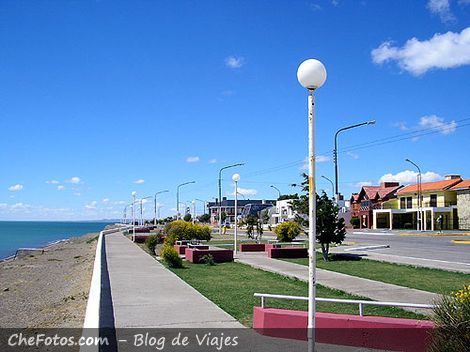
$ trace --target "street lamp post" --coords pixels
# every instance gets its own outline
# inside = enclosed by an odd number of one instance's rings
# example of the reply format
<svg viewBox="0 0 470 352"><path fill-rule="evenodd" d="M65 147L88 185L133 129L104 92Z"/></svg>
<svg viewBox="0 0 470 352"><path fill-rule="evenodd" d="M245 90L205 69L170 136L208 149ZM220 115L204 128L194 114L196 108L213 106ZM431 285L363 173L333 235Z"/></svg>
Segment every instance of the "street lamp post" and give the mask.
<svg viewBox="0 0 470 352"><path fill-rule="evenodd" d="M340 193L338 183L339 185L338 164L338 135L342 132L351 129L366 125L372 125L376 123L375 119L368 121L349 126L341 128L335 133L334 142L334 148L333 155L335 167L335 192L336 202L338 205L339 199L339 197Z"/></svg>
<svg viewBox="0 0 470 352"><path fill-rule="evenodd" d="M153 196L146 196L148 197L141 198L140 201L140 222L141 226L144 226L143 213L143 201L147 199L153 198Z"/></svg>
<svg viewBox="0 0 470 352"><path fill-rule="evenodd" d="M278 218L277 223L281 223L282 221L282 213L280 203L278 208L277 204L276 206L278 214ZM278 201L281 196L281 193L279 189L273 185L270 185L270 187L276 190L277 190L278 194Z"/></svg>
<svg viewBox="0 0 470 352"><path fill-rule="evenodd" d="M196 201L194 200L192 200L193 212L192 221L193 225L195 223L196 213Z"/></svg>
<svg viewBox="0 0 470 352"><path fill-rule="evenodd" d="M297 77L301 85L308 90L308 139L309 173L309 249L308 303L308 351L313 352L315 349L315 319L316 275L316 203L315 180L315 111L314 107L315 101L314 91L323 85L326 80L327 74L324 65L319 61L315 59L308 59L301 63L297 72Z"/></svg>
<svg viewBox="0 0 470 352"><path fill-rule="evenodd" d="M158 225L157 224L157 195L160 195L158 194L169 192L169 190L161 190L163 191L156 192L154 195L154 226Z"/></svg>
<svg viewBox="0 0 470 352"><path fill-rule="evenodd" d="M133 198L132 207L132 226L133 232L132 239L134 243L135 241L135 210L134 206L135 206L137 192L135 191L134 190L131 194Z"/></svg>
<svg viewBox="0 0 470 352"><path fill-rule="evenodd" d="M278 194L278 198L282 197L281 196L281 192L276 186L272 185L270 185L270 187L276 190L277 190Z"/></svg>
<svg viewBox="0 0 470 352"><path fill-rule="evenodd" d="M222 233L222 221L221 210L222 194L221 175L222 171L226 169L244 165L244 163L236 163L238 164L234 164L227 166L224 167L219 170L218 187L218 196L219 194L218 203L219 203L218 210L219 230L219 235L223 234Z"/></svg>
<svg viewBox="0 0 470 352"><path fill-rule="evenodd" d="M422 206L422 194L421 189L422 175L421 170L418 165L414 162L407 158L405 161L410 163L416 167L418 171L417 177L418 195L418 199L417 226L417 230L419 231L423 231L424 225L423 227Z"/></svg>
<svg viewBox="0 0 470 352"><path fill-rule="evenodd" d="M206 214L207 201L206 201L199 199L196 198L195 200L203 203L203 214Z"/></svg>
<svg viewBox="0 0 470 352"><path fill-rule="evenodd" d="M330 182L332 189L332 195L333 199L335 197L334 190L334 186L332 180L327 177L323 175L321 177L325 179Z"/></svg>
<svg viewBox="0 0 470 352"><path fill-rule="evenodd" d="M238 254L237 253L237 244L238 224L238 215L237 202L238 186L238 182L240 179L240 175L236 173L232 176L232 180L234 181L235 185L235 193L234 191L235 197L235 201L234 205L235 211L235 218L234 237L234 255Z"/></svg>
<svg viewBox="0 0 470 352"><path fill-rule="evenodd" d="M180 202L179 201L179 191L180 187L185 186L183 185L193 184L196 182L194 181L190 181L178 185L177 188L177 220L178 220L180 216L179 207Z"/></svg>

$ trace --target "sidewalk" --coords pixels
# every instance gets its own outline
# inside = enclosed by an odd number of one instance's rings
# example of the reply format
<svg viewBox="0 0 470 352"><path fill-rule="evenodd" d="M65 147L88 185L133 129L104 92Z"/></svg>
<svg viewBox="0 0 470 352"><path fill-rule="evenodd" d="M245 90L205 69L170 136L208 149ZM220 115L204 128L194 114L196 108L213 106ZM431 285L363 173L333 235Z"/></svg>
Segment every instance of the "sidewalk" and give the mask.
<svg viewBox="0 0 470 352"><path fill-rule="evenodd" d="M180 328L244 328L241 324L231 316L171 272L136 245L120 234L106 235L106 249L107 263L114 315L114 324L115 328L130 327L146 328L151 327L165 328L169 327Z"/></svg>
<svg viewBox="0 0 470 352"><path fill-rule="evenodd" d="M306 351L306 341L301 341L275 338L259 335L255 331L246 328L235 319L167 269L136 245L122 235L118 233L107 235L105 239L107 265L116 333L117 345L114 349L123 352L136 350L132 344L133 334L143 332L159 336L173 337L180 332L185 336L208 333L216 336L221 333L240 337L238 351L268 350L275 352L288 351L297 352ZM378 351L357 347L328 345L317 343L318 352L355 352ZM189 349L183 347L171 349L177 351L199 351L208 350L203 344L200 349L191 344ZM214 346L210 349L215 350Z"/></svg>
<svg viewBox="0 0 470 352"><path fill-rule="evenodd" d="M323 286L344 291L348 293L366 297L378 301L384 301L401 302L423 304L433 304L434 300L440 296L437 294L380 282L316 268L317 275L316 282ZM238 253L236 261L256 268L290 277L296 278L303 281L308 281L308 267L303 265L292 263L286 261L269 258L264 252L260 253ZM423 314L430 314L430 310L426 309L402 308L404 309Z"/></svg>

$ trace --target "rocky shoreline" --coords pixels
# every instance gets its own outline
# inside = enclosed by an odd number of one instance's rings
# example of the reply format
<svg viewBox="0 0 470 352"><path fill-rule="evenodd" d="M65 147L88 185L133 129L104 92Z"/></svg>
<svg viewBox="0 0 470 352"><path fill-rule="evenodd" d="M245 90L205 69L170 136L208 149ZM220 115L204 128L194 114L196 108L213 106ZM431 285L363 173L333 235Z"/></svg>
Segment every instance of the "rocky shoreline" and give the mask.
<svg viewBox="0 0 470 352"><path fill-rule="evenodd" d="M0 263L0 328L78 328L82 326L85 314L89 288L93 269L93 265L98 233L94 233L72 238L14 260L8 260Z"/></svg>

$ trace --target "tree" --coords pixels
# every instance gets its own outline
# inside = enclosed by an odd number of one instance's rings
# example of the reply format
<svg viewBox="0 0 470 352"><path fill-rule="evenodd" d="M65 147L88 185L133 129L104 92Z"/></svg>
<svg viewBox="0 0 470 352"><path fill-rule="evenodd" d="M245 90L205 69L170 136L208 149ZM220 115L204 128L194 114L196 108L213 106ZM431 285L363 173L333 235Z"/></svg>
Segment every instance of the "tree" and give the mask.
<svg viewBox="0 0 470 352"><path fill-rule="evenodd" d="M343 218L338 218L339 209L331 199L330 200L324 191L321 196L316 195L317 206L316 213L316 239L321 245L323 257L324 261L328 261L330 243L341 244L345 238L346 232L344 220ZM300 196L298 200L293 200L292 205L293 209L296 213L296 220L302 227L308 227L308 213L309 209L308 202L308 193ZM301 184L303 192L308 192L308 175L303 172L302 176L304 179Z"/></svg>
<svg viewBox="0 0 470 352"><path fill-rule="evenodd" d="M251 214L249 214L245 219L244 221L246 225L247 237L255 240L258 242L260 242L263 232L262 222L257 215ZM256 237L254 233L256 229Z"/></svg>
<svg viewBox="0 0 470 352"><path fill-rule="evenodd" d="M187 222L189 222L193 219L192 218L191 214L186 214L185 216L184 214L183 220Z"/></svg>
<svg viewBox="0 0 470 352"><path fill-rule="evenodd" d="M198 217L199 222L204 223L208 223L210 222L210 218L211 218L210 214L203 214Z"/></svg>
<svg viewBox="0 0 470 352"><path fill-rule="evenodd" d="M225 211L222 211L221 214L221 222L224 223L227 217L227 215Z"/></svg>

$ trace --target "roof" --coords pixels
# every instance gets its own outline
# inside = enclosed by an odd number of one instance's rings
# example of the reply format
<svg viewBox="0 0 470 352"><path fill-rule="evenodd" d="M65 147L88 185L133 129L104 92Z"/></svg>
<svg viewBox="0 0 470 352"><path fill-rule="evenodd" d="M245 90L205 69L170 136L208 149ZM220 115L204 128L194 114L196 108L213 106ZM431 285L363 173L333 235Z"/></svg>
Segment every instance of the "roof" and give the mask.
<svg viewBox="0 0 470 352"><path fill-rule="evenodd" d="M452 187L451 186L451 190L460 190L469 189L470 187L470 180L462 180L462 181Z"/></svg>
<svg viewBox="0 0 470 352"><path fill-rule="evenodd" d="M438 191L442 191L447 190L456 185L462 181L461 179L452 179L450 180L444 180L435 182L431 182L421 183L421 192ZM406 186L399 191L398 194L416 193L418 190L418 184L415 184Z"/></svg>
<svg viewBox="0 0 470 352"><path fill-rule="evenodd" d="M399 186L385 187L382 185L378 186L363 186L360 194L359 195L365 194L369 200L378 199L385 199L394 194L397 190L401 188L403 186Z"/></svg>
<svg viewBox="0 0 470 352"><path fill-rule="evenodd" d="M357 202L359 198L359 193L352 193L352 195L350 201L353 202Z"/></svg>

